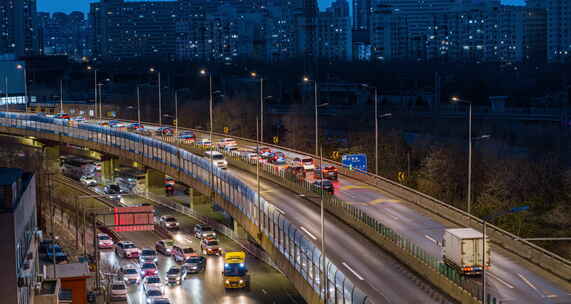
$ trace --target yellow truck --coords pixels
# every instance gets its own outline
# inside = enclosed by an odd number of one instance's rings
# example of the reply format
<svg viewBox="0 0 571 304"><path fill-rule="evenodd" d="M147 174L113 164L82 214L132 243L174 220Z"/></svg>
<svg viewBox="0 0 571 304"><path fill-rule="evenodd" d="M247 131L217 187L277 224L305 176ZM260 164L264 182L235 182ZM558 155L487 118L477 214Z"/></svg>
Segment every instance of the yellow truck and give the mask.
<svg viewBox="0 0 571 304"><path fill-rule="evenodd" d="M234 252L226 252L224 256L224 271L222 272L223 276L224 284L225 289L249 288L250 284L250 280L245 262L246 255L245 252L239 251Z"/></svg>

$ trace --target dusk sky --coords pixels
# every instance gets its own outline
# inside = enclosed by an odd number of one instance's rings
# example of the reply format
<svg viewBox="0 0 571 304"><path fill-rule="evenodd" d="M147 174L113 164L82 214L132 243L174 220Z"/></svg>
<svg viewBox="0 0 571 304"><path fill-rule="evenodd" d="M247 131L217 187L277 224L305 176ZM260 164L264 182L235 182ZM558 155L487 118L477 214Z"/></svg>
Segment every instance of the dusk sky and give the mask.
<svg viewBox="0 0 571 304"><path fill-rule="evenodd" d="M82 11L87 13L89 9L89 2L99 2L95 0L37 0L38 11L43 11L54 12L59 11L68 13L72 11ZM503 4L524 5L524 0L502 0ZM322 10L330 4L333 0L318 0ZM347 1L351 2L350 0Z"/></svg>

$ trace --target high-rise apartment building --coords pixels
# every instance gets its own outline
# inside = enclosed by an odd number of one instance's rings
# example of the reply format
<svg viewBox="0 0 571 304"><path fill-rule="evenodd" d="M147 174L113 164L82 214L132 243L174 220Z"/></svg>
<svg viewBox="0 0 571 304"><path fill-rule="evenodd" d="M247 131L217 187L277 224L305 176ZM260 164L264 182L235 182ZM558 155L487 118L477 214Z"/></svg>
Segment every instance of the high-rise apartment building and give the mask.
<svg viewBox="0 0 571 304"><path fill-rule="evenodd" d="M88 27L85 16L82 12L73 12L69 14L58 12L51 14L47 13L38 13L38 28L41 29L43 37L43 50L45 55L68 55L71 59L79 60L84 56L88 56Z"/></svg>
<svg viewBox="0 0 571 304"><path fill-rule="evenodd" d="M36 0L0 0L0 54L14 54L17 56L33 55L39 52L39 38L37 34L36 23Z"/></svg>
<svg viewBox="0 0 571 304"><path fill-rule="evenodd" d="M345 0L337 0L324 12L320 12L318 20L318 37L319 41L318 46L318 53L319 57L332 61L350 61L352 58L352 37L351 22L349 14L348 2Z"/></svg>
<svg viewBox="0 0 571 304"><path fill-rule="evenodd" d="M371 55L372 59L382 61L399 60L403 60L407 58L409 54L408 49L409 49L408 30L407 18L403 15L395 11L392 6L384 5L379 5L373 9L370 17L371 23L370 29Z"/></svg>
<svg viewBox="0 0 571 304"><path fill-rule="evenodd" d="M550 62L567 62L571 61L571 1L567 0L542 0L547 10L547 30L548 50L547 57ZM542 5L531 2L531 5Z"/></svg>
<svg viewBox="0 0 571 304"><path fill-rule="evenodd" d="M357 30L368 30L370 23L370 17L372 6L373 0L353 0L353 28Z"/></svg>
<svg viewBox="0 0 571 304"><path fill-rule="evenodd" d="M155 57L167 60L174 60L176 53L176 21L181 15L186 13L182 8L183 3L175 1L153 1L127 2L123 0L102 0L97 3L91 3L90 18L92 32L91 39L93 56L109 60L120 60L125 58L142 57Z"/></svg>

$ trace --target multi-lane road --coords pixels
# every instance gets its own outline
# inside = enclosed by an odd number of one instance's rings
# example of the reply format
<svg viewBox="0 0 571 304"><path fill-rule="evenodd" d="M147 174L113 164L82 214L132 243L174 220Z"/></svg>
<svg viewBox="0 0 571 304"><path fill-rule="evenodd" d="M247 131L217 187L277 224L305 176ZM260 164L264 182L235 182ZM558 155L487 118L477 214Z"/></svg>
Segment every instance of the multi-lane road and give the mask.
<svg viewBox="0 0 571 304"><path fill-rule="evenodd" d="M333 217L327 216L325 230L328 256L338 265L344 265L346 272L363 290L372 295L378 303L410 303L414 302L429 303L433 300L417 285L416 280L409 280L410 274L391 257L386 254L366 238ZM416 209L413 204L394 197L378 189L346 177L342 177L335 182L336 196L364 210L371 216L381 221L402 235L412 240L431 255L441 256L439 243L446 227L440 223ZM568 290L558 286L547 279L523 266L509 256L497 251L493 251L493 265L487 280L490 292L504 303L571 303L571 296ZM319 209L278 184L263 182L262 196L268 201L283 210L288 218L310 237L316 244L320 243ZM231 168L229 171L242 179L255 188L255 178L252 174ZM296 156L284 151L289 158Z"/></svg>

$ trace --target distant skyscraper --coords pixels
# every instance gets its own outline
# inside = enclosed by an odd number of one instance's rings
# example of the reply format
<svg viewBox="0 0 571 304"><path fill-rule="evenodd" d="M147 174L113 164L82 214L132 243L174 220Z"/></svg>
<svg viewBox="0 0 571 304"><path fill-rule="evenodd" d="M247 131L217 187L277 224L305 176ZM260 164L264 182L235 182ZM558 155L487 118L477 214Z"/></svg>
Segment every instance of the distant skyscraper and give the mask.
<svg viewBox="0 0 571 304"><path fill-rule="evenodd" d="M337 0L324 12L320 12L318 20L318 38L319 36L318 53L319 57L334 61L350 61L352 58L352 33L347 0Z"/></svg>
<svg viewBox="0 0 571 304"><path fill-rule="evenodd" d="M548 31L547 37L548 41L548 60L551 62L569 62L571 59L571 1L567 0L543 0L547 9Z"/></svg>
<svg viewBox="0 0 571 304"><path fill-rule="evenodd" d="M126 58L141 57L156 57L166 60L174 60L176 52L176 20L183 14L187 13L181 8L184 3L171 1L167 2L159 1L126 2L122 0L102 0L98 3L91 3L90 18L92 31L91 38L93 56L116 61Z"/></svg>
<svg viewBox="0 0 571 304"><path fill-rule="evenodd" d="M371 8L373 0L353 0L353 28L359 30L366 30L369 28Z"/></svg>
<svg viewBox="0 0 571 304"><path fill-rule="evenodd" d="M408 27L406 17L394 11L391 6L383 5L379 5L373 9L370 18L370 29L371 55L374 60L386 61L395 60L405 60L409 54L408 49Z"/></svg>
<svg viewBox="0 0 571 304"><path fill-rule="evenodd" d="M18 56L32 55L38 53L39 49L39 39L36 28L36 0L0 0L0 35L3 39L0 39L0 54L4 54L9 53Z"/></svg>
<svg viewBox="0 0 571 304"><path fill-rule="evenodd" d="M68 15L60 12L55 12L50 17L49 13L39 13L38 24L42 31L43 39L43 47L45 55L67 55L76 60L80 60L84 56L88 56L88 49L87 45L88 35L88 29L84 14L81 12L73 12Z"/></svg>

